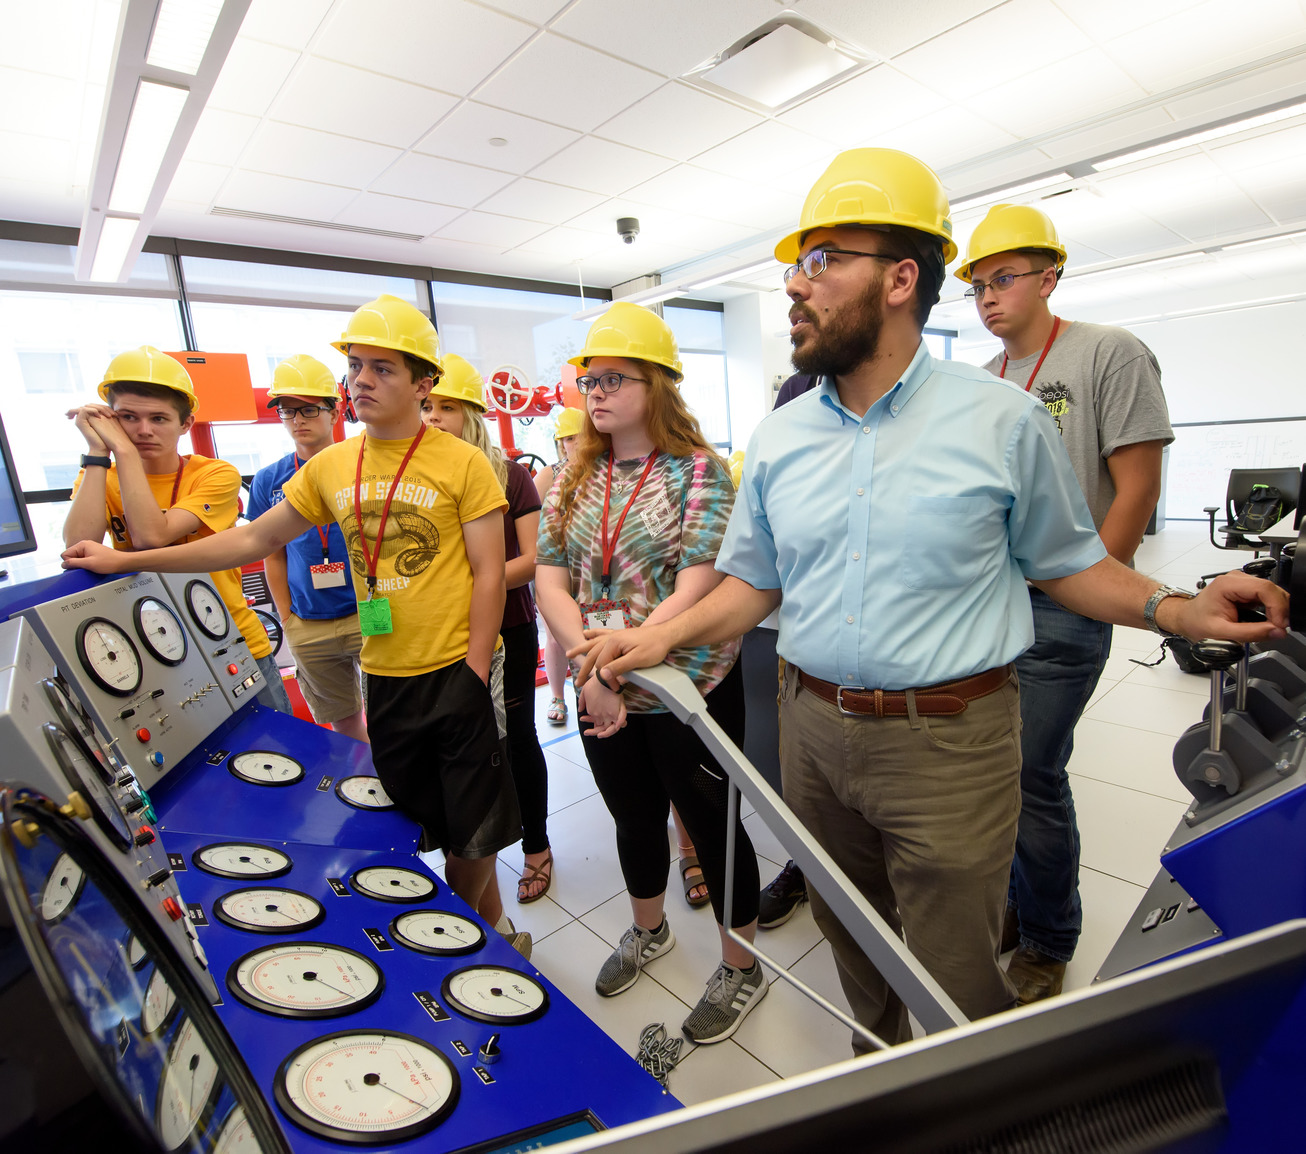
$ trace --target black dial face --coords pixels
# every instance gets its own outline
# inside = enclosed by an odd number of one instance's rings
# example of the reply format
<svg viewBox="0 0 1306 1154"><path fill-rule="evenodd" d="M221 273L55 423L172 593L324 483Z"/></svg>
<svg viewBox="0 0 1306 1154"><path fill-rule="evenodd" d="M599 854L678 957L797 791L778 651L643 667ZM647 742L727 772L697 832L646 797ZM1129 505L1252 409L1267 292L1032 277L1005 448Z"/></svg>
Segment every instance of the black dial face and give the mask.
<svg viewBox="0 0 1306 1154"><path fill-rule="evenodd" d="M158 660L168 666L180 666L188 651L188 642L185 630L171 607L156 597L143 597L137 601L133 609L133 616L137 634L147 651Z"/></svg>
<svg viewBox="0 0 1306 1154"><path fill-rule="evenodd" d="M65 683L60 678L45 678L41 683L56 716L59 726L80 745L84 747L85 755L100 772L107 785L124 769L119 761L101 740L91 720L79 701L74 698Z"/></svg>
<svg viewBox="0 0 1306 1154"><path fill-rule="evenodd" d="M325 918L325 910L321 904L309 895L293 890L274 887L260 887L238 890L225 894L214 903L214 912L218 919L232 927L250 932L270 934L289 934L302 932L319 924Z"/></svg>
<svg viewBox="0 0 1306 1154"><path fill-rule="evenodd" d="M207 845L195 851L192 856L192 862L197 868L219 877L242 879L270 879L289 873L293 866L292 859L284 852L275 848L251 843L227 842Z"/></svg>
<svg viewBox="0 0 1306 1154"><path fill-rule="evenodd" d="M76 641L77 656L85 671L100 688L115 696L130 697L140 688L143 675L141 659L135 645L121 628L106 618L89 618L79 626Z"/></svg>
<svg viewBox="0 0 1306 1154"><path fill-rule="evenodd" d="M90 806L93 818L97 826L117 849L124 852L131 847L132 835L125 816L119 807L111 787L105 783L103 771L97 762L88 759L84 746L74 741L66 731L51 723L47 723L42 727L49 746L61 768L70 788L80 793Z"/></svg>
<svg viewBox="0 0 1306 1154"><path fill-rule="evenodd" d="M254 750L234 755L229 759L228 766L231 773L238 778L252 784L267 786L284 786L297 783L305 777L305 770L302 764L287 755L275 752Z"/></svg>
<svg viewBox="0 0 1306 1154"><path fill-rule="evenodd" d="M547 990L535 979L515 969L496 965L477 965L455 971L444 978L441 989L448 1005L462 1015L477 1021L498 1024L519 1024L532 1021L542 1016L548 1010L549 1000Z"/></svg>
<svg viewBox="0 0 1306 1154"><path fill-rule="evenodd" d="M350 876L349 883L358 893L377 900L400 903L409 903L425 901L435 896L438 888L434 879L411 869L392 866L375 866L360 869Z"/></svg>
<svg viewBox="0 0 1306 1154"><path fill-rule="evenodd" d="M377 777L362 775L356 775L343 778L336 784L335 792L341 800L356 808L381 810L394 808L394 804Z"/></svg>
<svg viewBox="0 0 1306 1154"><path fill-rule="evenodd" d="M376 1001L384 990L384 978L379 968L365 957L344 947L316 942L290 942L270 945L250 952L233 963L227 975L227 987L241 1001L255 1009L284 1017L323 1018L343 1015L362 1009Z"/></svg>
<svg viewBox="0 0 1306 1154"><path fill-rule="evenodd" d="M227 636L229 629L229 619L225 605L213 587L206 582L197 579L188 582L185 588L184 597L187 609L195 623L206 636L213 640L221 640Z"/></svg>
<svg viewBox="0 0 1306 1154"><path fill-rule="evenodd" d="M393 939L403 946L418 952L439 956L457 956L473 953L485 944L485 935L481 927L469 919L447 911L432 909L421 909L402 913L392 920L389 928Z"/></svg>

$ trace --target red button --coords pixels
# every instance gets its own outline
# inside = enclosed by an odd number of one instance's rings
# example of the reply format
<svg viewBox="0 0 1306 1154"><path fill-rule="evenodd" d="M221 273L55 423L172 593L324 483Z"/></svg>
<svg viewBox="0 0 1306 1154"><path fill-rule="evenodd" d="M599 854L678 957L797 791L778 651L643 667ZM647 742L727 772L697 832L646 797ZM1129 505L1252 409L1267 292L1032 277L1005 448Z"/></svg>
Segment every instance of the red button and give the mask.
<svg viewBox="0 0 1306 1154"><path fill-rule="evenodd" d="M147 845L153 843L156 838L155 832L148 826L144 825L139 827L135 835L134 841L138 847Z"/></svg>
<svg viewBox="0 0 1306 1154"><path fill-rule="evenodd" d="M151 738L151 734L148 728L143 728L143 727L136 730L136 738L142 743L148 743Z"/></svg>
<svg viewBox="0 0 1306 1154"><path fill-rule="evenodd" d="M164 911L172 921L178 921L182 919L184 915L183 909L179 901L174 897L167 897L161 904Z"/></svg>
<svg viewBox="0 0 1306 1154"><path fill-rule="evenodd" d="M228 674L234 675L238 673L239 669L237 665L231 662L227 667Z"/></svg>

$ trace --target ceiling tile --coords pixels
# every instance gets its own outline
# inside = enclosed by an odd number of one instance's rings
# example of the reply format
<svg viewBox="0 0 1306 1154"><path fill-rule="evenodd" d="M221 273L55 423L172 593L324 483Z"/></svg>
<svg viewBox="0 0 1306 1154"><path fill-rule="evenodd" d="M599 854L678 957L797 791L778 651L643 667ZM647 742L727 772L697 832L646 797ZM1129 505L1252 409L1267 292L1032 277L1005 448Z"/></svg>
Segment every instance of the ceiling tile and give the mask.
<svg viewBox="0 0 1306 1154"><path fill-rule="evenodd" d="M258 117L229 112L207 106L202 113L186 149L185 158L198 163L234 166L260 123Z"/></svg>
<svg viewBox="0 0 1306 1154"><path fill-rule="evenodd" d="M638 244L629 248L619 244L607 248L583 261L580 271L587 284L609 287L663 268L689 261L702 255L700 251L667 243L640 251Z"/></svg>
<svg viewBox="0 0 1306 1154"><path fill-rule="evenodd" d="M488 211L549 224L560 224L579 214L597 206L606 198L600 193L548 183L523 177L487 199L480 207Z"/></svg>
<svg viewBox="0 0 1306 1154"><path fill-rule="evenodd" d="M330 221L357 195L356 190L259 173L239 172L232 175L218 200L221 207L321 221Z"/></svg>
<svg viewBox="0 0 1306 1154"><path fill-rule="evenodd" d="M1274 66L1257 68L1214 85L1204 86L1191 94L1168 100L1164 108L1179 122L1195 121L1199 123L1257 110L1273 103L1300 97L1306 90L1306 55L1299 55Z"/></svg>
<svg viewBox="0 0 1306 1154"><path fill-rule="evenodd" d="M526 50L476 92L479 101L587 132L660 86L664 81L654 74L547 32L528 46Z"/></svg>
<svg viewBox="0 0 1306 1154"><path fill-rule="evenodd" d="M332 7L333 0L253 0L241 26L240 37L264 42L301 51L305 49Z"/></svg>
<svg viewBox="0 0 1306 1154"><path fill-rule="evenodd" d="M238 37L231 48L206 107L258 116L264 116L301 55L295 51Z"/></svg>
<svg viewBox="0 0 1306 1154"><path fill-rule="evenodd" d="M1279 223L1286 224L1299 222L1306 218L1306 175L1301 154L1285 157L1279 164L1265 165L1237 174L1237 183L1267 212Z"/></svg>
<svg viewBox="0 0 1306 1154"><path fill-rule="evenodd" d="M97 8L106 7L93 0L46 0L46 2L5 5L4 35L0 40L0 68L15 68L74 80L81 78L87 52L92 42L92 25Z"/></svg>
<svg viewBox="0 0 1306 1154"><path fill-rule="evenodd" d="M76 80L3 67L0 71L0 131L11 131L58 141L76 141L81 118L82 85Z"/></svg>
<svg viewBox="0 0 1306 1154"><path fill-rule="evenodd" d="M932 0L927 4L867 4L850 3L846 0L793 0L787 6L826 29L881 57L895 56L1000 4L1003 0Z"/></svg>
<svg viewBox="0 0 1306 1154"><path fill-rule="evenodd" d="M21 178L26 182L50 185L63 190L71 183L74 149L72 142L25 133L0 130L0 152L5 158L4 168L6 176Z"/></svg>
<svg viewBox="0 0 1306 1154"><path fill-rule="evenodd" d="M762 117L680 83L672 82L644 98L635 105L599 126L594 132L598 136L681 160L685 160L762 122Z"/></svg>
<svg viewBox="0 0 1306 1154"><path fill-rule="evenodd" d="M458 101L454 96L341 64L309 57L277 101L271 115L277 120L406 149L422 137L438 119L450 111Z"/></svg>
<svg viewBox="0 0 1306 1154"><path fill-rule="evenodd" d="M756 230L747 226L659 208L623 197L613 199L573 219L570 224L617 236L615 221L622 217L634 217L640 221L640 234L630 249L641 250L652 244L677 244L702 251L710 251L745 240L754 235Z"/></svg>
<svg viewBox="0 0 1306 1154"><path fill-rule="evenodd" d="M631 200L648 203L656 207L732 221L756 228L772 228L796 218L802 202L802 196L751 184L689 165L682 165L630 190L626 196Z"/></svg>
<svg viewBox="0 0 1306 1154"><path fill-rule="evenodd" d="M615 195L674 166L669 159L587 135L531 171L531 176L559 183L578 185L611 195Z"/></svg>
<svg viewBox="0 0 1306 1154"><path fill-rule="evenodd" d="M412 199L365 192L359 196L335 217L335 221L363 227L416 234L420 236L430 235L461 214L462 209Z"/></svg>
<svg viewBox="0 0 1306 1154"><path fill-rule="evenodd" d="M870 128L889 130L948 106L949 100L906 76L891 65L881 65L861 74L781 115L778 119L786 125L829 141L834 148L846 148L854 141L863 139Z"/></svg>
<svg viewBox="0 0 1306 1154"><path fill-rule="evenodd" d="M569 0L481 0L484 6L495 9L516 18L538 25L544 24L560 11L567 7Z"/></svg>
<svg viewBox="0 0 1306 1154"><path fill-rule="evenodd" d="M559 257L565 260L581 260L621 242L614 236L610 238L594 232L564 226L551 229L518 246L522 251Z"/></svg>
<svg viewBox="0 0 1306 1154"><path fill-rule="evenodd" d="M484 244L504 250L510 249L547 231L547 226L537 222L477 211L462 213L457 219L437 231L440 238Z"/></svg>
<svg viewBox="0 0 1306 1154"><path fill-rule="evenodd" d="M939 172L990 151L1017 143L1019 139L971 112L954 106L931 114L911 123L887 132L878 132L858 142L859 146L897 148L919 158Z"/></svg>
<svg viewBox="0 0 1306 1154"><path fill-rule="evenodd" d="M578 133L510 112L466 101L456 108L426 137L415 146L415 152L446 157L522 174L580 138ZM497 137L507 144L495 145L489 142Z"/></svg>
<svg viewBox="0 0 1306 1154"><path fill-rule="evenodd" d="M536 31L531 25L462 0L354 0L338 7L314 45L314 54L393 77L465 96Z"/></svg>
<svg viewBox="0 0 1306 1154"><path fill-rule="evenodd" d="M208 206L218 194L231 171L228 164L211 164L193 160L182 159L169 185L164 203L172 206L183 203Z"/></svg>
<svg viewBox="0 0 1306 1154"><path fill-rule="evenodd" d="M512 181L511 175L440 158L409 154L400 160L373 184L373 190L467 208L473 206Z"/></svg>
<svg viewBox="0 0 1306 1154"><path fill-rule="evenodd" d="M1145 4L1135 0L1053 0L1056 6L1090 37L1100 43L1145 26L1158 20L1174 15L1192 7L1192 0L1149 0Z"/></svg>
<svg viewBox="0 0 1306 1154"><path fill-rule="evenodd" d="M274 122L265 122L257 131L241 159L241 169L269 173L325 183L365 188L402 154L400 150L336 135Z"/></svg>
<svg viewBox="0 0 1306 1154"><path fill-rule="evenodd" d="M1286 127L1274 126L1245 139L1232 142L1217 142L1203 146L1204 151L1234 179L1239 179L1248 170L1264 165L1279 165L1286 162L1301 170L1306 179L1306 123L1299 122Z"/></svg>
<svg viewBox="0 0 1306 1154"><path fill-rule="evenodd" d="M1183 237L1120 201L1111 201L1091 188L1084 188L1039 204L1053 220L1063 240L1088 246L1115 259L1176 247L1183 243Z"/></svg>
<svg viewBox="0 0 1306 1154"><path fill-rule="evenodd" d="M1149 108L1118 119L1112 118L1100 125L1044 141L1040 145L1041 150L1054 160L1068 162L1125 150L1135 146L1141 147L1156 138L1174 132L1176 127L1173 119L1163 108Z"/></svg>
<svg viewBox="0 0 1306 1154"><path fill-rule="evenodd" d="M822 168L832 159L834 152L829 142L776 121L768 121L692 158L694 165L740 179L762 181L791 189L795 187L805 193L811 181L793 175L796 168L818 162Z"/></svg>
<svg viewBox="0 0 1306 1154"><path fill-rule="evenodd" d="M780 14L773 0L660 0L655 10L644 0L580 0L553 25L555 30L578 41L668 76L679 76L721 52L765 22Z"/></svg>

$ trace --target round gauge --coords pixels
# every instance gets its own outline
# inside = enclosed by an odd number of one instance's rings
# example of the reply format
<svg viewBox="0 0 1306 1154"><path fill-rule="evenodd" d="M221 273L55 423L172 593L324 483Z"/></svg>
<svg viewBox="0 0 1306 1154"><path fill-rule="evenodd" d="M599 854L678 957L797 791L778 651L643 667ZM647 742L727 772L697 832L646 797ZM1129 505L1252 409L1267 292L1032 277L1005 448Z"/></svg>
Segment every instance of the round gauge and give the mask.
<svg viewBox="0 0 1306 1154"><path fill-rule="evenodd" d="M140 970L149 960L149 955L145 947L134 933L129 933L124 945L124 952L129 966L134 970Z"/></svg>
<svg viewBox="0 0 1306 1154"><path fill-rule="evenodd" d="M211 585L204 581L196 579L187 583L184 593L186 606L193 620L203 633L212 640L220 640L226 637L229 630L229 620L225 605Z"/></svg>
<svg viewBox="0 0 1306 1154"><path fill-rule="evenodd" d="M401 944L418 952L440 956L454 956L472 953L481 948L485 941L484 931L471 920L450 912L432 909L405 911L390 922L390 934Z"/></svg>
<svg viewBox="0 0 1306 1154"><path fill-rule="evenodd" d="M238 890L223 895L214 905L214 914L224 923L235 928L259 933L286 934L301 932L319 924L325 917L324 907L309 895L287 889L269 887Z"/></svg>
<svg viewBox="0 0 1306 1154"><path fill-rule="evenodd" d="M234 962L227 975L227 986L238 999L255 1009L287 1017L324 1018L350 1013L372 1004L384 990L384 979L378 967L360 954L342 947L312 942L294 942L274 945L252 951Z"/></svg>
<svg viewBox="0 0 1306 1154"><path fill-rule="evenodd" d="M163 663L170 666L180 665L186 656L188 649L187 637L179 619L171 608L155 597L144 597L137 601L132 612L137 633L149 653Z"/></svg>
<svg viewBox="0 0 1306 1154"><path fill-rule="evenodd" d="M104 778L102 769L98 764L88 760L83 747L57 726L46 722L42 727L51 750L59 764L71 789L78 791L89 804L95 823L116 848L123 851L129 849L132 843L132 834L126 818Z"/></svg>
<svg viewBox="0 0 1306 1154"><path fill-rule="evenodd" d="M156 969L151 975L146 987L140 1017L141 1032L148 1037L156 1034L171 1021L179 1008L173 991L160 971Z"/></svg>
<svg viewBox="0 0 1306 1154"><path fill-rule="evenodd" d="M343 778L334 787L338 797L346 803L361 809L385 809L394 808L394 804L377 777L364 775L356 775Z"/></svg>
<svg viewBox="0 0 1306 1154"><path fill-rule="evenodd" d="M243 842L212 843L195 851L192 856L192 863L200 869L216 876L228 878L248 878L253 877L274 878L288 873L293 865L291 858L283 852L274 848Z"/></svg>
<svg viewBox="0 0 1306 1154"><path fill-rule="evenodd" d="M74 907L85 883L85 876L81 868L66 853L59 856L42 886L40 904L41 915L46 923L55 924L62 920Z"/></svg>
<svg viewBox="0 0 1306 1154"><path fill-rule="evenodd" d="M437 889L436 882L427 876L407 868L387 866L375 866L358 869L349 879L350 885L360 894L378 900L401 903L425 901L435 896Z"/></svg>
<svg viewBox="0 0 1306 1154"><path fill-rule="evenodd" d="M158 1091L155 1114L159 1137L165 1149L174 1150L186 1143L210 1110L223 1084L219 1076L219 1065L190 1018L184 1018L171 1041Z"/></svg>
<svg viewBox="0 0 1306 1154"><path fill-rule="evenodd" d="M452 1062L439 1050L413 1036L388 1032L346 1032L318 1038L292 1052L278 1070L273 1087L277 1103L294 1124L329 1141L357 1144L397 1144L429 1131L442 1121L457 1104L460 1082Z"/></svg>
<svg viewBox="0 0 1306 1154"><path fill-rule="evenodd" d="M108 693L122 697L130 697L140 688L143 674L140 656L133 642L121 628L106 619L97 617L86 620L78 629L76 641L77 654L83 667L97 685Z"/></svg>
<svg viewBox="0 0 1306 1154"><path fill-rule="evenodd" d="M101 740L85 710L58 677L42 679L42 684L60 726L75 742L84 747L86 756L102 774L106 783L112 782L122 770L121 763Z"/></svg>
<svg viewBox="0 0 1306 1154"><path fill-rule="evenodd" d="M463 1015L478 1021L497 1024L518 1024L532 1021L545 1014L549 1003L547 991L536 980L517 970L495 965L479 965L458 970L448 975L442 983L442 991L449 1005Z"/></svg>
<svg viewBox="0 0 1306 1154"><path fill-rule="evenodd" d="M249 1119L242 1106L236 1105L228 1114L216 1136L212 1148L212 1154L262 1154L262 1149L258 1142Z"/></svg>
<svg viewBox="0 0 1306 1154"><path fill-rule="evenodd" d="M229 759L228 768L233 775L242 780L254 784L268 786L283 786L293 784L303 779L305 772L303 765L285 754L257 750L236 754Z"/></svg>

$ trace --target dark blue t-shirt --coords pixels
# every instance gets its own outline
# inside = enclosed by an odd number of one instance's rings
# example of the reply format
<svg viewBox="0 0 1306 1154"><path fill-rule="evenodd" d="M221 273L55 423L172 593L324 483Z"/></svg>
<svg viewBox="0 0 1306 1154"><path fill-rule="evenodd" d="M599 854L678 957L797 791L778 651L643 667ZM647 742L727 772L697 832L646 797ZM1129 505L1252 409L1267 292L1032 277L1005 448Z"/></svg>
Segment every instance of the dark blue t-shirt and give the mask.
<svg viewBox="0 0 1306 1154"><path fill-rule="evenodd" d="M342 533L336 523L323 527L327 535L328 559L333 562L345 562L345 585L336 588L314 589L308 566L322 564L322 541L316 526L286 545L287 577L293 614L303 619L318 620L335 619L357 613L357 604L350 571L350 561ZM282 485L296 470L296 455L292 452L277 462L258 471L252 480L248 519L254 520L283 499Z"/></svg>

